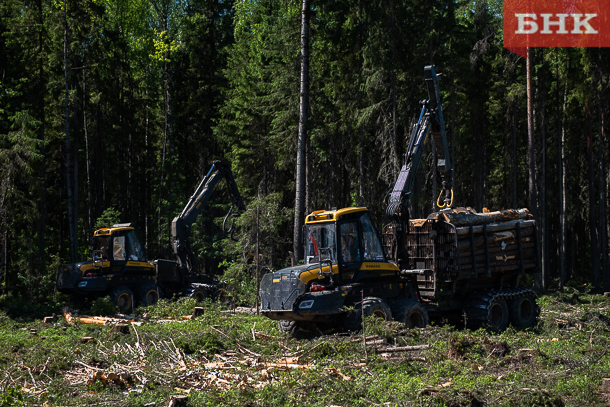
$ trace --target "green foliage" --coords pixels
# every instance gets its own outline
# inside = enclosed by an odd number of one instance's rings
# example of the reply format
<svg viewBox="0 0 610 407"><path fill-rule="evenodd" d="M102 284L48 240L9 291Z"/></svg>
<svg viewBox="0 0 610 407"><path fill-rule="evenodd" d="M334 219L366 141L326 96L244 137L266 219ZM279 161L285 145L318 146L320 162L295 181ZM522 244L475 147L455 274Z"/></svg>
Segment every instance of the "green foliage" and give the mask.
<svg viewBox="0 0 610 407"><path fill-rule="evenodd" d="M95 229L108 228L112 227L112 225L119 223L121 218L121 212L116 209L117 208L111 207L107 207L103 212L100 217L96 221L94 227Z"/></svg>
<svg viewBox="0 0 610 407"><path fill-rule="evenodd" d="M6 388L4 392L0 396L0 406L4 407L21 406L25 405L24 402L24 398L22 390L20 386L15 387L10 387Z"/></svg>
<svg viewBox="0 0 610 407"><path fill-rule="evenodd" d="M387 338L391 337L396 327L395 327L391 321L385 321L381 318L380 318L373 315L364 317L364 328L367 335L377 335L381 337Z"/></svg>
<svg viewBox="0 0 610 407"><path fill-rule="evenodd" d="M164 318L188 315L192 314L194 307L198 306L197 302L192 298L186 297L180 297L176 299L160 299L156 304L149 306L136 308L135 313L138 315L145 315L151 318ZM211 306L211 303L206 305Z"/></svg>
<svg viewBox="0 0 610 407"><path fill-rule="evenodd" d="M90 309L90 314L96 316L103 316L112 315L116 313L116 306L109 296L104 297L100 297L95 299L92 303Z"/></svg>
<svg viewBox="0 0 610 407"><path fill-rule="evenodd" d="M28 298L20 297L16 297L10 294L0 295L0 309L12 318L24 319L41 318L48 316L54 313L60 313L62 307L65 303L65 298L58 297L56 301L51 298L45 301L39 301L31 302Z"/></svg>

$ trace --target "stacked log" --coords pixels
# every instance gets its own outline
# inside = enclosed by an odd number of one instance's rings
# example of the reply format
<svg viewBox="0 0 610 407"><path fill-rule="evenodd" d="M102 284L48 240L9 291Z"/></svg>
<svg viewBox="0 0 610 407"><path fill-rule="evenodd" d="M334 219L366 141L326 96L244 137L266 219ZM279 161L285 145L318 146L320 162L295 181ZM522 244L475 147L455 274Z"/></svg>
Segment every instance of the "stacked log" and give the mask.
<svg viewBox="0 0 610 407"><path fill-rule="evenodd" d="M533 217L528 209L510 209L499 211L478 213L470 207L464 208L447 209L430 215L427 219L439 219L452 224L457 227L474 225L473 226L495 223L501 223L519 220L531 220Z"/></svg>
<svg viewBox="0 0 610 407"><path fill-rule="evenodd" d="M508 210L478 213L470 208L459 208L445 210L431 215L427 218L427 223L437 220L443 221L435 227L439 235L431 238L429 242L436 247L433 267L438 275L449 279L452 274L459 278L457 274L476 272L476 276L489 276L493 273L501 273L509 271L522 271L535 268L537 264L537 255L535 222L527 209ZM455 249L448 255L446 247L438 238L446 234L454 234ZM425 229L422 223L414 220L412 224L412 233L420 233ZM443 261L439 261L439 257L443 257Z"/></svg>

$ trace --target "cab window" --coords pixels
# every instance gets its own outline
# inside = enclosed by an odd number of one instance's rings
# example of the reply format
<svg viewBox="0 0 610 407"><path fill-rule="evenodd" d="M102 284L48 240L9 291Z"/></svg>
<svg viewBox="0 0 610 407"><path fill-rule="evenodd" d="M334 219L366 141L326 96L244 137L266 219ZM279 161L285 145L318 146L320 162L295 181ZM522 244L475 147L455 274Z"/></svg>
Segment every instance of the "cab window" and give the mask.
<svg viewBox="0 0 610 407"><path fill-rule="evenodd" d="M385 261L385 259L379 239L369 214L366 214L361 218L363 247L364 251L364 261Z"/></svg>
<svg viewBox="0 0 610 407"><path fill-rule="evenodd" d="M332 261L336 264L335 241L335 229L334 224L318 224L316 225L308 225L306 231L306 235L305 256L307 264L317 262L320 254L320 250L325 248L330 249L330 256Z"/></svg>
<svg viewBox="0 0 610 407"><path fill-rule="evenodd" d="M350 263L361 262L358 227L356 221L341 224L341 263Z"/></svg>
<svg viewBox="0 0 610 407"><path fill-rule="evenodd" d="M145 259L144 252L134 229L127 234L128 248L128 256L129 260L140 261L144 261Z"/></svg>
<svg viewBox="0 0 610 407"><path fill-rule="evenodd" d="M122 261L126 260L126 247L125 240L126 242L125 236L117 236L113 237L113 256L114 260Z"/></svg>
<svg viewBox="0 0 610 407"><path fill-rule="evenodd" d="M111 240L110 236L96 236L94 239L94 245L93 250L98 250L102 252L102 260L104 261L108 261L109 259L109 254L108 256L110 241Z"/></svg>

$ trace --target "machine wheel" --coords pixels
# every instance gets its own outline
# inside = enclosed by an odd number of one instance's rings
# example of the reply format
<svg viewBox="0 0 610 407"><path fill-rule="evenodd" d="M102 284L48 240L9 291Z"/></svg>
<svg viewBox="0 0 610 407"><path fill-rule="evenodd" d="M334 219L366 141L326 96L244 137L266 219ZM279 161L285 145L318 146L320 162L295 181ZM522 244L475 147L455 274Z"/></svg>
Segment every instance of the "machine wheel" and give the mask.
<svg viewBox="0 0 610 407"><path fill-rule="evenodd" d="M491 329L499 331L505 330L508 324L508 320L509 313L507 304L505 300L500 298L496 298L491 301L487 311L487 323Z"/></svg>
<svg viewBox="0 0 610 407"><path fill-rule="evenodd" d="M157 303L160 297L160 289L154 284L147 284L139 289L138 296L139 303L144 306L153 305Z"/></svg>
<svg viewBox="0 0 610 407"><path fill-rule="evenodd" d="M349 331L357 331L361 329L362 325L362 314L363 312L365 317L374 316L381 318L385 321L389 321L392 320L392 312L386 303L382 299L375 297L368 297L363 300L361 307L355 307L355 309L348 314L344 320L344 327Z"/></svg>
<svg viewBox="0 0 610 407"><path fill-rule="evenodd" d="M132 290L124 286L116 287L112 292L111 299L118 309L120 313L124 313L123 314L131 312L133 309L134 303L133 299L134 295Z"/></svg>
<svg viewBox="0 0 610 407"><path fill-rule="evenodd" d="M429 317L427 312L424 307L420 304L416 302L413 302L402 305L399 310L397 315L396 320L405 324L405 327L409 329L416 328L425 328L429 323Z"/></svg>
<svg viewBox="0 0 610 407"><path fill-rule="evenodd" d="M290 335L291 337L295 337L295 335L299 328L298 325L297 321L281 320L280 320L278 326L279 324L279 329L281 333L284 333Z"/></svg>
<svg viewBox="0 0 610 407"><path fill-rule="evenodd" d="M510 321L516 328L524 328L532 326L536 321L538 314L538 307L533 296L529 293L511 300L508 302Z"/></svg>
<svg viewBox="0 0 610 407"><path fill-rule="evenodd" d="M193 298L197 302L202 302L207 298L209 297L208 293L205 289L201 288L195 288L189 295L189 297Z"/></svg>

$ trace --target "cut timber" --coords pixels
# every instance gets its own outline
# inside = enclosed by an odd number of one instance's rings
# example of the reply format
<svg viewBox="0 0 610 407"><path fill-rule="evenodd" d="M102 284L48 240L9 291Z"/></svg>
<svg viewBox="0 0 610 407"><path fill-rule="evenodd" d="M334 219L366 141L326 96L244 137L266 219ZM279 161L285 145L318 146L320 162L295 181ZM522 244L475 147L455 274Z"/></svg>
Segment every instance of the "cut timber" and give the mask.
<svg viewBox="0 0 610 407"><path fill-rule="evenodd" d="M404 245L404 258L402 262L405 274L417 274L416 282L421 294L431 301L449 297L451 292L458 293L474 289L479 290L514 288L520 283L522 273L531 273L538 268L538 249L536 233L536 224L528 210L524 209L482 213L477 213L470 208L447 209L434 214L425 220L412 220L406 234L398 236L391 226L384 229L384 244L386 249L393 253L398 245Z"/></svg>
<svg viewBox="0 0 610 407"><path fill-rule="evenodd" d="M510 253L519 249L517 243L513 243L508 245L503 248L502 246L494 246L490 245L488 249L488 254L493 255L499 253ZM472 253L471 254L470 246L466 244L466 242L462 245L458 242L459 253L460 257L471 257ZM528 239L522 239L522 249L531 249L535 248L535 244L532 240ZM483 245L479 246L475 246L475 255L485 255L485 249Z"/></svg>
<svg viewBox="0 0 610 407"><path fill-rule="evenodd" d="M499 223L493 223L487 224L486 228L487 232L495 232L512 230L516 229L518 223L521 229L533 227L535 226L535 221L531 220L525 221L518 221ZM456 233L461 236L470 233L470 227L456 227ZM482 224L479 226L473 226L473 233L482 233L484 229Z"/></svg>
<svg viewBox="0 0 610 407"><path fill-rule="evenodd" d="M57 322L57 317L54 313L53 316L49 316L45 317L44 316L43 323L48 324L54 323Z"/></svg>
<svg viewBox="0 0 610 407"><path fill-rule="evenodd" d="M495 262L505 262L518 259L520 253L516 250L509 251L497 251L489 253L489 259L492 264ZM527 249L523 249L522 252L524 259L534 259L536 255L534 248L529 248ZM468 253L460 254L460 264L464 265L472 263L472 256ZM475 260L477 264L482 263L486 261L486 257L483 253L483 255L475 255Z"/></svg>
<svg viewBox="0 0 610 407"><path fill-rule="evenodd" d="M391 347L378 348L376 349L380 352L403 352L416 351L426 349L430 347L429 343L424 345L407 346L399 347Z"/></svg>
<svg viewBox="0 0 610 407"><path fill-rule="evenodd" d="M126 324L141 325L142 322L136 321L132 318L116 318L112 317L92 316L82 315L84 316L77 316L66 310L64 310L64 317L68 323L74 326L76 322L87 324L103 325L120 324Z"/></svg>
<svg viewBox="0 0 610 407"><path fill-rule="evenodd" d="M205 315L204 314L204 308L202 307L195 307L193 311L192 316L194 318Z"/></svg>
<svg viewBox="0 0 610 407"><path fill-rule="evenodd" d="M440 219L452 224L457 227L460 226L479 225L502 222L512 221L522 219L528 220L533 218L528 209L522 209L514 210L510 209L501 211L482 213L477 213L471 210L464 210L460 208L441 211L432 215L427 218Z"/></svg>
<svg viewBox="0 0 610 407"><path fill-rule="evenodd" d="M518 270L522 263L518 260L512 260L504 262L502 261L494 262L490 262L490 269L494 272L501 272L505 271ZM523 265L525 269L532 269L536 267L536 264L534 260L529 261L524 261ZM462 265L462 271L467 272L471 271L471 264L466 265ZM479 273L485 269L485 265L481 263L477 263L477 269Z"/></svg>
<svg viewBox="0 0 610 407"><path fill-rule="evenodd" d="M497 247L503 247L505 248L517 244L516 237L516 231L502 233L509 233L514 236L502 238L496 237L497 233L487 236L488 244L490 248ZM469 234L465 235L459 236L458 247L461 251L466 248L470 248L472 243ZM528 228L521 231L521 240L522 244L533 242L533 228ZM477 247L485 245L485 236L479 235L474 238L474 246Z"/></svg>

